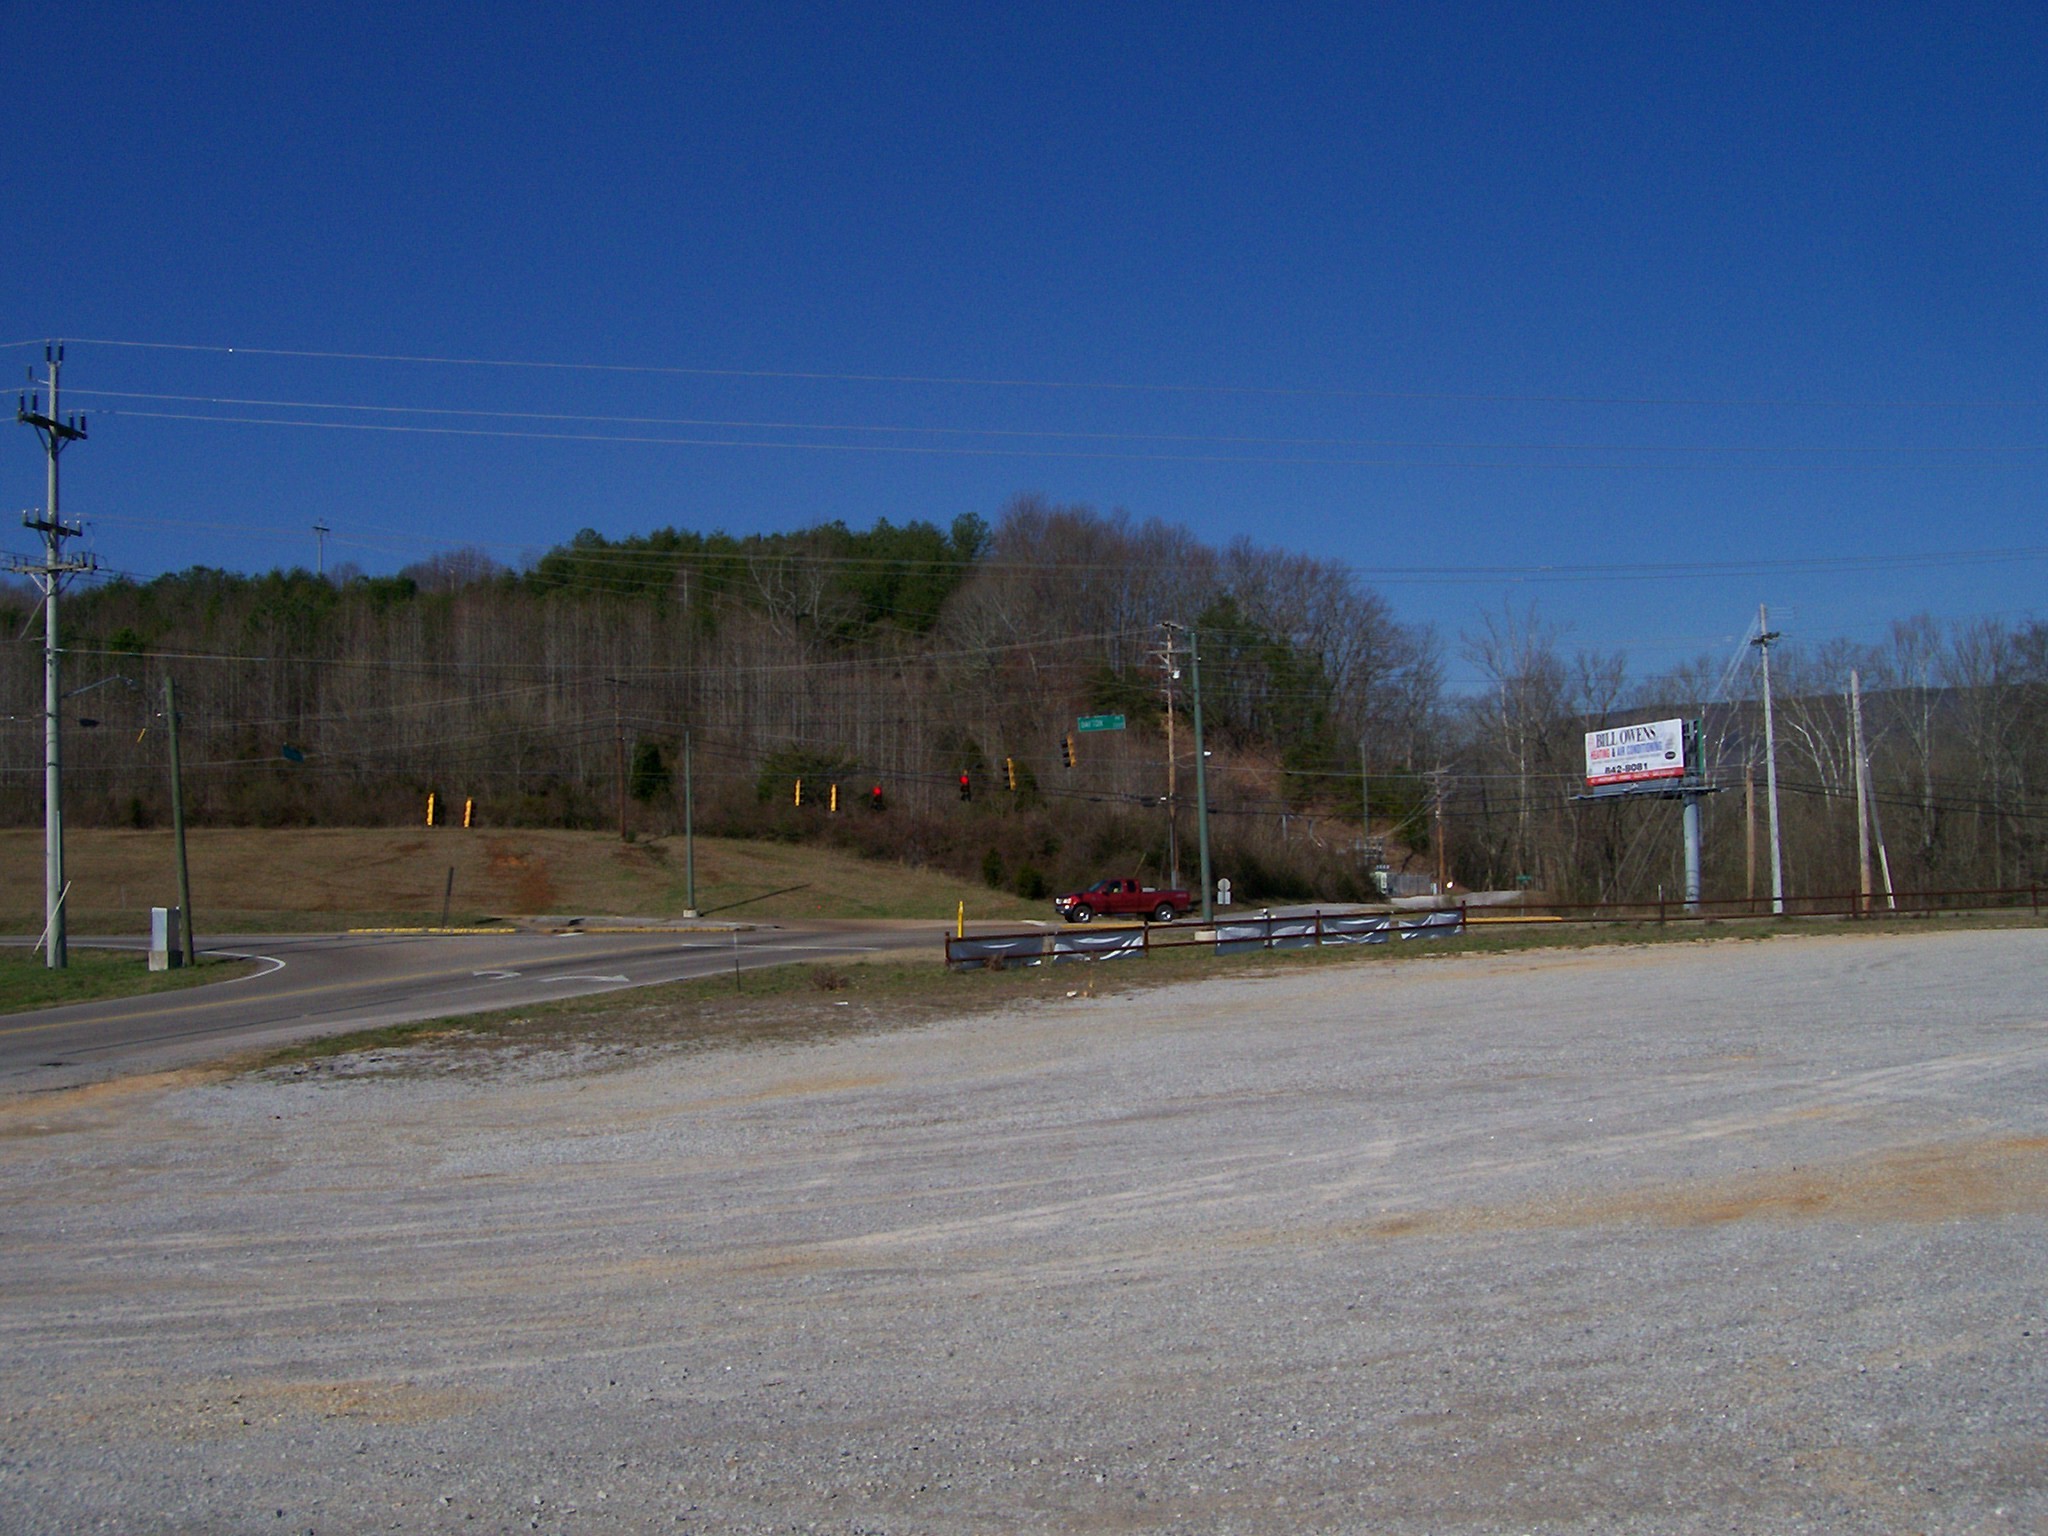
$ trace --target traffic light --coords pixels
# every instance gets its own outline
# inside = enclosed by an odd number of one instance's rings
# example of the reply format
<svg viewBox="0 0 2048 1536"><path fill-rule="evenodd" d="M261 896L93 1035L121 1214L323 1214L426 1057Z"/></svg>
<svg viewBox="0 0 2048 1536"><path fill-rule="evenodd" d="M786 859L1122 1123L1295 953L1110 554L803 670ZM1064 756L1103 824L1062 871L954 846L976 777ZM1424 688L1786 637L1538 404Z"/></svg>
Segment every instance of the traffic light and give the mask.
<svg viewBox="0 0 2048 1536"><path fill-rule="evenodd" d="M878 782L871 789L869 802L871 809L876 812L882 811L885 805L883 788Z"/></svg>
<svg viewBox="0 0 2048 1536"><path fill-rule="evenodd" d="M1017 788L1017 776L1014 759L1006 756L1005 763L1007 776L1008 788L1014 793Z"/></svg>
<svg viewBox="0 0 2048 1536"><path fill-rule="evenodd" d="M970 801L972 797L971 779L969 772L963 771L959 776L959 798L963 801Z"/></svg>
<svg viewBox="0 0 2048 1536"><path fill-rule="evenodd" d="M1069 734L1064 736L1062 745L1064 766L1069 769L1074 768L1076 759L1074 737Z"/></svg>

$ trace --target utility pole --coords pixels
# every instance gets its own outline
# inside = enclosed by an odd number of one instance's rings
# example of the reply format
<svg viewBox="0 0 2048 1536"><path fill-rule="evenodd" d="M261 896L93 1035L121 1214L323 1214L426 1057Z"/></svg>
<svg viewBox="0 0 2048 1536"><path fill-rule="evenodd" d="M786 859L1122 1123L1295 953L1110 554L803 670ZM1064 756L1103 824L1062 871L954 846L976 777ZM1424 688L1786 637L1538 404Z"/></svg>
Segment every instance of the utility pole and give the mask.
<svg viewBox="0 0 2048 1536"><path fill-rule="evenodd" d="M686 917L698 917L694 852L694 820L692 742L690 728L686 725L683 732L683 767L686 869Z"/></svg>
<svg viewBox="0 0 2048 1536"><path fill-rule="evenodd" d="M1215 916L1206 774L1206 759L1199 663L1199 639L1197 631L1171 623L1168 629L1184 629L1189 638L1188 653L1190 662L1198 831L1201 919L1204 925L1214 926Z"/></svg>
<svg viewBox="0 0 2048 1536"><path fill-rule="evenodd" d="M1378 890L1382 897L1388 893L1379 889L1378 870L1379 856L1375 854L1371 832L1370 783L1367 756L1367 739L1361 734L1358 745L1360 766L1362 847L1370 889Z"/></svg>
<svg viewBox="0 0 2048 1536"><path fill-rule="evenodd" d="M1367 744L1365 736L1361 736L1358 742L1360 766L1361 800L1361 833L1370 855L1371 829L1369 794L1369 775L1367 761Z"/></svg>
<svg viewBox="0 0 2048 1536"><path fill-rule="evenodd" d="M613 695L615 735L615 789L620 839L625 842L627 836L625 755L620 697L620 678L609 678Z"/></svg>
<svg viewBox="0 0 2048 1536"><path fill-rule="evenodd" d="M1771 865L1772 911L1774 916L1783 916L1785 908L1782 854L1771 676L1769 658L1771 644L1781 637L1779 633L1768 630L1766 606L1759 604L1758 636L1751 642L1761 650L1765 733L1767 804Z"/></svg>
<svg viewBox="0 0 2048 1536"><path fill-rule="evenodd" d="M1754 758L1745 761L1745 915L1752 915L1755 894L1756 837Z"/></svg>
<svg viewBox="0 0 2048 1536"><path fill-rule="evenodd" d="M1433 783L1434 840L1436 848L1437 878L1437 891L1440 896L1446 893L1449 886L1445 805L1445 769L1440 765L1432 775Z"/></svg>
<svg viewBox="0 0 2048 1536"><path fill-rule="evenodd" d="M324 579L324 548L325 538L332 530L322 521L315 521L310 530L316 534L317 553L316 560L316 575Z"/></svg>
<svg viewBox="0 0 2048 1536"><path fill-rule="evenodd" d="M1176 668L1172 625L1163 626L1165 635L1163 654L1165 703L1166 707L1167 787L1166 801L1168 832L1169 885L1178 889L1181 885L1177 833L1177 764L1175 742L1175 682L1179 676Z"/></svg>
<svg viewBox="0 0 2048 1536"><path fill-rule="evenodd" d="M179 720L173 678L167 673L165 677L165 717L167 729L176 874L179 904L182 962L188 970L195 964L195 956L186 837L179 739Z"/></svg>
<svg viewBox="0 0 2048 1536"><path fill-rule="evenodd" d="M1871 908L1872 872L1867 785L1867 768L1860 696L1860 679L1857 671L1852 668L1849 680L1857 823L1859 881L1858 915L1866 915Z"/></svg>
<svg viewBox="0 0 2048 1536"><path fill-rule="evenodd" d="M63 418L60 411L59 378L64 351L60 343L46 345L48 412L42 410L39 395L29 394L18 405L17 420L37 430L47 456L47 496L44 516L24 512L23 525L44 535L44 557L38 565L17 559L10 568L36 579L42 589L45 625L46 966L62 970L68 963L61 783L61 658L57 599L64 575L89 572L97 567L93 557L65 558L62 541L83 533L80 525L62 522L59 495L59 457L66 446L87 436L82 418Z"/></svg>

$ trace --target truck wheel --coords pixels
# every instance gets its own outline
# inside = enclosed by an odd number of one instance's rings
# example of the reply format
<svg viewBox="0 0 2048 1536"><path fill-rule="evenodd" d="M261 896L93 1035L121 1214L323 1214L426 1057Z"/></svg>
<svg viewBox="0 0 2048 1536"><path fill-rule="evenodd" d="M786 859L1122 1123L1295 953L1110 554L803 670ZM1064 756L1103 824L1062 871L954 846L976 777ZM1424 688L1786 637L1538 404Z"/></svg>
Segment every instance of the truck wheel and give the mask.
<svg viewBox="0 0 2048 1536"><path fill-rule="evenodd" d="M1159 923L1168 923L1174 920L1176 916L1176 911L1172 904L1167 902L1161 902L1152 913L1152 921Z"/></svg>
<svg viewBox="0 0 2048 1536"><path fill-rule="evenodd" d="M1070 909L1069 916L1072 921L1079 923L1088 923L1093 919L1094 911L1088 906L1082 903Z"/></svg>

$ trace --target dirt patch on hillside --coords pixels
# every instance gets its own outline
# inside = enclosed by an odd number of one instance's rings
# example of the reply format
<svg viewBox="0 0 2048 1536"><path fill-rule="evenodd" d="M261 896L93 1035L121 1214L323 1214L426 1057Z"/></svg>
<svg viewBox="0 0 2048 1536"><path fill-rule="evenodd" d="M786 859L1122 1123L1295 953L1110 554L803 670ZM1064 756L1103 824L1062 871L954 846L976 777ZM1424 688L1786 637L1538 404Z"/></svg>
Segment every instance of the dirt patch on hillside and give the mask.
<svg viewBox="0 0 2048 1536"><path fill-rule="evenodd" d="M545 857L530 851L522 851L504 839L493 839L487 845L487 871L503 893L506 903L512 911L522 914L537 914L549 911L559 902L559 894Z"/></svg>

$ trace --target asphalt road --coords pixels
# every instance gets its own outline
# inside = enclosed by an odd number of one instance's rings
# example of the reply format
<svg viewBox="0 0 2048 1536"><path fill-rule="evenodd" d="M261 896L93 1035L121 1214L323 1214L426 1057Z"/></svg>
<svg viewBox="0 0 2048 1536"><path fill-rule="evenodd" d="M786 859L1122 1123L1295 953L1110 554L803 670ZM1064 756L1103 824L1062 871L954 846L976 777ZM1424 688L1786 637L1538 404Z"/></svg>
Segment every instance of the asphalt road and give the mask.
<svg viewBox="0 0 2048 1536"><path fill-rule="evenodd" d="M232 1050L280 1045L315 1036L434 1017L475 1013L798 961L921 947L940 954L940 925L929 923L817 923L681 932L511 932L486 935L273 935L226 939L206 947L207 953L248 955L265 965L252 976L189 990L0 1016L0 1094L71 1086L123 1072L183 1066Z"/></svg>

